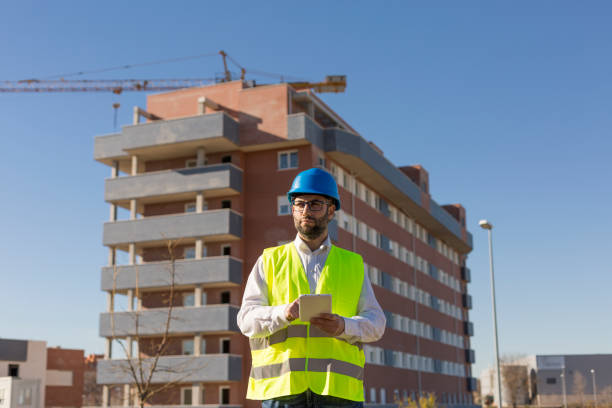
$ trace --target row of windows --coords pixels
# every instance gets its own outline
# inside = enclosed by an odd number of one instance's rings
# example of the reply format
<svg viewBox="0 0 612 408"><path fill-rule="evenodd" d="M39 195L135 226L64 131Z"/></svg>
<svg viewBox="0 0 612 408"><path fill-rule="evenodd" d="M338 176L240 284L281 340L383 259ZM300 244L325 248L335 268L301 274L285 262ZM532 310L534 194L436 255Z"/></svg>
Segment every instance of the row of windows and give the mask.
<svg viewBox="0 0 612 408"><path fill-rule="evenodd" d="M344 229L370 244L386 251L397 259L414 267L419 271L432 277L447 286L458 292L461 291L460 281L449 274L431 264L407 248L392 240L388 239L385 235L349 214L342 211L338 211L337 216L339 226Z"/></svg>
<svg viewBox="0 0 612 408"><path fill-rule="evenodd" d="M462 319L462 310L461 308L435 296L400 279L392 276L371 265L365 264L365 269L372 283L380 286L395 293L431 308L442 313L460 320Z"/></svg>
<svg viewBox="0 0 612 408"><path fill-rule="evenodd" d="M188 406L193 404L193 391L194 391L193 387L182 387L181 390L181 405L186 405ZM221 386L219 389L219 404L230 404L230 388L226 386ZM201 389L200 401L200 405L204 404L205 400L204 386Z"/></svg>
<svg viewBox="0 0 612 408"><path fill-rule="evenodd" d="M418 371L442 374L451 376L466 377L464 365L459 363L435 359L424 356L419 356L399 351L384 349L380 347L364 345L364 350L366 358L366 363L390 366Z"/></svg>
<svg viewBox="0 0 612 408"><path fill-rule="evenodd" d="M462 349L464 348L464 340L463 336L439 328L433 327L429 324L412 319L395 313L385 312L387 319L387 325L393 329L431 340L436 341Z"/></svg>
<svg viewBox="0 0 612 408"><path fill-rule="evenodd" d="M187 307L195 306L195 292L186 292L188 293L183 293L182 298L182 306ZM229 304L231 296L230 295L230 291L225 291L220 293L220 304ZM201 300L201 305L207 305L207 295L205 291L202 291Z"/></svg>
<svg viewBox="0 0 612 408"><path fill-rule="evenodd" d="M437 398L439 402L453 404L472 404L473 400L471 394L457 393L449 393L443 392L441 396ZM415 402L418 398L417 392L413 391L409 392L405 388L400 396L400 390L396 389L393 392L392 401L395 403L399 401L406 401L410 398ZM373 403L377 403L377 391L375 387L370 387L369 402ZM380 404L386 404L387 402L386 389L381 387L379 391L380 397ZM423 393L427 395L427 392Z"/></svg>
<svg viewBox="0 0 612 408"><path fill-rule="evenodd" d="M183 339L182 342L182 348L181 353L184 355L195 355L195 350L194 346L195 344L193 339ZM226 354L230 353L230 338L220 338L219 341L219 349L221 353ZM202 338L200 346L200 355L206 354L206 339Z"/></svg>
<svg viewBox="0 0 612 408"><path fill-rule="evenodd" d="M345 188L368 205L384 214L392 221L413 235L418 239L434 248L440 253L455 263L459 265L459 254L443 242L432 236L426 229L392 205L387 203L384 199L334 163L330 163L329 169L339 185Z"/></svg>

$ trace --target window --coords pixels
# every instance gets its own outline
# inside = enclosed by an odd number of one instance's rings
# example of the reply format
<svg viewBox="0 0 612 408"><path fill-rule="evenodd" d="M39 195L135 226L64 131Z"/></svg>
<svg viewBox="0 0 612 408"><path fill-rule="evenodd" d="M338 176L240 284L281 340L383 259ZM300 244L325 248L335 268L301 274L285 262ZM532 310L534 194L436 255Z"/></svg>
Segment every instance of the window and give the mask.
<svg viewBox="0 0 612 408"><path fill-rule="evenodd" d="M221 340L220 338L220 349L221 353L225 354L229 354L230 352L230 339L226 338L222 338Z"/></svg>
<svg viewBox="0 0 612 408"><path fill-rule="evenodd" d="M550 377L546 379L546 383L551 385L556 384L556 378L552 377Z"/></svg>
<svg viewBox="0 0 612 408"><path fill-rule="evenodd" d="M181 405L192 405L192 388L190 387L186 387L181 389Z"/></svg>
<svg viewBox="0 0 612 408"><path fill-rule="evenodd" d="M219 399L221 404L229 404L230 402L230 388L228 387L220 387L220 395Z"/></svg>
<svg viewBox="0 0 612 408"><path fill-rule="evenodd" d="M321 157L320 156L318 160L319 164L319 167L323 168L327 167L326 166L325 158Z"/></svg>
<svg viewBox="0 0 612 408"><path fill-rule="evenodd" d="M386 390L383 388L381 388L380 391L380 403L382 404L386 404Z"/></svg>
<svg viewBox="0 0 612 408"><path fill-rule="evenodd" d="M182 340L182 351L181 351L183 355L194 355L194 340L192 339L184 339L186 340Z"/></svg>
<svg viewBox="0 0 612 408"><path fill-rule="evenodd" d="M370 390L370 402L375 403L376 401L376 389L373 387L371 387Z"/></svg>
<svg viewBox="0 0 612 408"><path fill-rule="evenodd" d="M290 215L291 213L291 207L289 202L286 196L278 196L277 199L277 215Z"/></svg>
<svg viewBox="0 0 612 408"><path fill-rule="evenodd" d="M188 168L192 168L197 166L197 159L187 159L185 162L185 167Z"/></svg>
<svg viewBox="0 0 612 408"><path fill-rule="evenodd" d="M298 167L298 154L297 150L293 151L284 151L278 153L278 169L294 169Z"/></svg>
<svg viewBox="0 0 612 408"><path fill-rule="evenodd" d="M184 250L184 258L187 259L195 259L195 247L186 247Z"/></svg>
<svg viewBox="0 0 612 408"><path fill-rule="evenodd" d="M221 293L221 303L224 304L229 304L230 302L230 293L229 291L225 291Z"/></svg>
<svg viewBox="0 0 612 408"><path fill-rule="evenodd" d="M223 200L221 203L221 207L224 209L230 209L231 207L231 200Z"/></svg>
<svg viewBox="0 0 612 408"><path fill-rule="evenodd" d="M13 377L19 377L19 365L17 364L9 364L8 367L8 376Z"/></svg>
<svg viewBox="0 0 612 408"><path fill-rule="evenodd" d="M226 245L222 245L221 248L222 255L227 256L231 255L231 245L229 244L224 244Z"/></svg>
<svg viewBox="0 0 612 408"><path fill-rule="evenodd" d="M194 301L194 293L184 293L183 296L183 306L194 306L195 302Z"/></svg>
<svg viewBox="0 0 612 408"><path fill-rule="evenodd" d="M184 208L186 213L196 212L196 203L194 202L189 202L191 203L186 203Z"/></svg>
<svg viewBox="0 0 612 408"><path fill-rule="evenodd" d="M230 155L226 155L228 156L223 156L221 160L222 163L231 163L232 161L232 156Z"/></svg>

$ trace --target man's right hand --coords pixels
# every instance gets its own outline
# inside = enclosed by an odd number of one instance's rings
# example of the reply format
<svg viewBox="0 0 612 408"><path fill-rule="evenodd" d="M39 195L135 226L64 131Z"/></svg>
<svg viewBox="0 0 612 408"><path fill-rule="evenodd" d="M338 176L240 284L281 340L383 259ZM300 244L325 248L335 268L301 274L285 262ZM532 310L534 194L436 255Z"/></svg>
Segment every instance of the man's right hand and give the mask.
<svg viewBox="0 0 612 408"><path fill-rule="evenodd" d="M295 300L292 303L288 304L285 310L285 316L287 320L291 322L299 317L299 298Z"/></svg>

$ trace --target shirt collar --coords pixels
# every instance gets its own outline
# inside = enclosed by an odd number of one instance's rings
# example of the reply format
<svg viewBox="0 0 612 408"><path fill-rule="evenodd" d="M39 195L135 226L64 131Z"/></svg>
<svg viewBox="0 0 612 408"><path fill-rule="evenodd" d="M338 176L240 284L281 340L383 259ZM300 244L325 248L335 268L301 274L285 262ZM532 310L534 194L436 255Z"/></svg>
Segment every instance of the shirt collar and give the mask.
<svg viewBox="0 0 612 408"><path fill-rule="evenodd" d="M298 252L309 254L316 252L321 252L327 250L332 246L329 234L319 247L315 251L311 251L307 244L302 240L298 232L294 241L294 244Z"/></svg>

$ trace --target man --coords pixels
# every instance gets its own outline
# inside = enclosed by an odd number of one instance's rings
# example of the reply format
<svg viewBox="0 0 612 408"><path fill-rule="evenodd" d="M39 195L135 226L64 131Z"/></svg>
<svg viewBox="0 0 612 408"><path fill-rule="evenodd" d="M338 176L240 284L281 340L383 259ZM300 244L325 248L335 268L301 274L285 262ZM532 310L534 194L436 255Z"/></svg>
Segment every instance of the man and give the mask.
<svg viewBox="0 0 612 408"><path fill-rule="evenodd" d="M297 174L288 193L297 235L294 241L288 244L264 250L253 268L246 285L241 308L238 314L238 325L243 333L250 338L252 365L246 398L262 401L263 408L292 407L364 407L363 370L365 360L361 343L375 341L382 337L386 321L383 313L375 297L368 277L364 272L363 260L359 255L332 245L328 235L328 224L340 208L338 189L333 177L324 170L313 168ZM305 323L299 319L299 295L316 293L332 295L332 313L322 313Z"/></svg>

